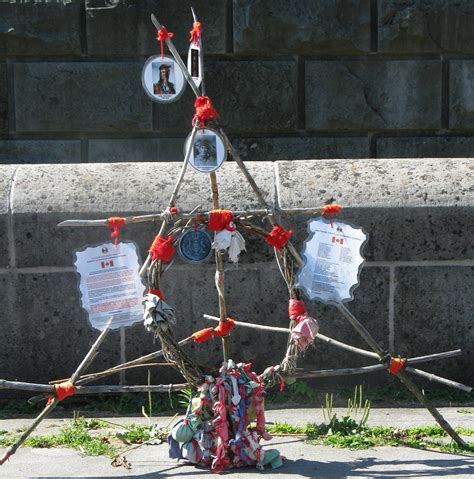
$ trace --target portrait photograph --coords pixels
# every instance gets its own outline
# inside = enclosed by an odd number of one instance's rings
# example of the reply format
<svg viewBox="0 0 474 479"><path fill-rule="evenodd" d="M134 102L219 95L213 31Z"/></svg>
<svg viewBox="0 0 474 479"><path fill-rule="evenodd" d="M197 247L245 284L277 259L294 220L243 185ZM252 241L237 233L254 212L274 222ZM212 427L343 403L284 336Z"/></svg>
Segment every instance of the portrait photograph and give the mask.
<svg viewBox="0 0 474 479"><path fill-rule="evenodd" d="M161 55L157 55L149 58L144 65L142 73L142 84L148 96L154 101L160 103L170 103L180 98L184 91L186 84L184 76L180 68L173 58L165 55L162 59Z"/></svg>
<svg viewBox="0 0 474 479"><path fill-rule="evenodd" d="M199 129L194 139L191 149L189 161L192 166L198 171L208 173L217 170L225 160L227 155L223 139L214 131L210 129ZM190 140L190 135L185 144L185 153Z"/></svg>

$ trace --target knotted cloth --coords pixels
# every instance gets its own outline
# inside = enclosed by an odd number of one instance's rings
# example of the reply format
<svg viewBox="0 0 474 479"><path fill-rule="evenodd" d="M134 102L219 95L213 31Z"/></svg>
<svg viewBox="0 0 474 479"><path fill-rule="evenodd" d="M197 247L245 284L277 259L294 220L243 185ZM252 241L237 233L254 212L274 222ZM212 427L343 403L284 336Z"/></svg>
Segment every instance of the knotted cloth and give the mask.
<svg viewBox="0 0 474 479"><path fill-rule="evenodd" d="M58 401L62 401L68 397L76 394L77 390L71 381L66 381L61 383L53 385L55 390L54 394ZM54 397L53 395L49 395L47 403L49 405L53 401Z"/></svg>
<svg viewBox="0 0 474 479"><path fill-rule="evenodd" d="M332 216L335 215L339 214L342 208L339 204L335 203L331 203L324 206L323 205L322 214L324 216L329 215L331 228L333 225L332 220Z"/></svg>
<svg viewBox="0 0 474 479"><path fill-rule="evenodd" d="M189 41L195 43L193 44L197 47L199 46L202 29L201 22L197 21L193 23L193 27L190 31L190 37Z"/></svg>
<svg viewBox="0 0 474 479"><path fill-rule="evenodd" d="M176 250L175 246L173 244L173 237L171 236L165 238L158 234L150 247L149 252L153 260L161 260L165 262L169 262Z"/></svg>
<svg viewBox="0 0 474 479"><path fill-rule="evenodd" d="M265 238L265 240L267 243L281 251L286 244L293 233L291 230L285 230L281 225L275 225L273 229L270 232Z"/></svg>
<svg viewBox="0 0 474 479"><path fill-rule="evenodd" d="M395 375L406 366L406 361L408 361L404 358L399 357L393 358L393 356L390 360L390 364L387 370L390 374L394 374Z"/></svg>
<svg viewBox="0 0 474 479"><path fill-rule="evenodd" d="M214 108L210 99L208 96L198 96L195 101L195 114L192 122L193 126L198 122L200 127L204 127L206 124L206 122L217 119L220 116Z"/></svg>
<svg viewBox="0 0 474 479"><path fill-rule="evenodd" d="M115 238L114 244L117 246L120 233L119 228L125 225L125 218L121 217L109 217L107 220L107 226L113 229L111 233L111 238Z"/></svg>

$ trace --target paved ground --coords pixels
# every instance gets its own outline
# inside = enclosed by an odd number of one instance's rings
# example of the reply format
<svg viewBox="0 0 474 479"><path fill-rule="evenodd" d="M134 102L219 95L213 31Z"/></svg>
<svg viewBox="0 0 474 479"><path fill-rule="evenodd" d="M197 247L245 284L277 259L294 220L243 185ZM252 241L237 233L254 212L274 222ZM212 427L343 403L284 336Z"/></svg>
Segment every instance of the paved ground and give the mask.
<svg viewBox="0 0 474 479"><path fill-rule="evenodd" d="M287 459L281 469L267 470L262 473L252 468L227 472L222 475L230 475L234 478L255 478L265 474L291 478L295 477L384 478L429 477L457 477L474 478L474 455L457 455L431 451L422 451L408 448L382 447L359 451L353 451L305 444L302 439L291 437L278 437L267 443L269 447L276 447ZM143 447L127 455L132 467L131 471L110 467L110 459L102 457L82 457L77 452L65 449L20 449L11 460L0 468L0 478L51 478L68 477L149 479L170 477L185 478L211 477L208 471L169 460L166 445ZM389 425L399 427L434 424L432 417L424 409L372 409L369 424L374 425ZM322 421L321 411L307 408L267 411L267 420L297 424ZM452 425L474 428L474 414L461 414L454 408L442 408L441 412ZM0 429L13 430L28 424L31 420L0 420ZM49 419L42 426L38 433L51 433L63 424L65 420ZM144 421L143 418L115 418L110 419L121 424ZM166 424L170 418L163 417L156 419L159 424Z"/></svg>

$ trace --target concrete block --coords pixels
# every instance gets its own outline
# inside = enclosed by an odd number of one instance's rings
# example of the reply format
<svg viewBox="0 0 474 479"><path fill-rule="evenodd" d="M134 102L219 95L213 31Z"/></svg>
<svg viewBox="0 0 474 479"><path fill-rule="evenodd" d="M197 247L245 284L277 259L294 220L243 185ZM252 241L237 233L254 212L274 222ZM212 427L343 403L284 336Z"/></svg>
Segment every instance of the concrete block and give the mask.
<svg viewBox="0 0 474 479"><path fill-rule="evenodd" d="M0 275L0 279L9 283L14 300L13 305L13 312L3 319L1 343L2 356L0 377L7 379L17 379L22 381L42 383L55 379L70 377L100 333L92 329L87 321L85 312L80 306L80 295L77 288L77 277L72 273L20 274L16 277ZM119 363L120 355L119 332L111 332L103 343L96 361L89 370L101 370Z"/></svg>
<svg viewBox="0 0 474 479"><path fill-rule="evenodd" d="M324 204L327 199L333 197L344 207L339 219L363 226L369 234L369 241L365 250L366 259L373 261L407 261L468 258L474 258L474 250L471 239L473 233L471 197L471 179L472 160L466 159L449 160L423 159L415 161L399 159L395 160L362 160L339 162L335 160L320 160L316 162L278 162L278 199L281 207L311 207ZM294 242L300 248L307 235L306 228L301 227L306 218L300 216L285 221L286 225L295 229Z"/></svg>
<svg viewBox="0 0 474 479"><path fill-rule="evenodd" d="M81 163L81 144L80 140L4 140L0 142L0 164L11 164L34 163L40 164L63 163Z"/></svg>
<svg viewBox="0 0 474 479"><path fill-rule="evenodd" d="M405 53L424 52L455 52L472 53L474 49L474 35L472 31L470 19L474 13L474 5L468 0L462 0L454 2L447 2L443 0L418 0L407 2L395 0L378 2L378 50L385 53L401 52Z"/></svg>
<svg viewBox="0 0 474 479"><path fill-rule="evenodd" d="M450 61L449 102L450 107L449 116L449 127L454 128L470 129L474 128L474 61L470 60L460 60L458 61Z"/></svg>
<svg viewBox="0 0 474 479"><path fill-rule="evenodd" d="M148 131L152 129L151 103L142 88L140 79L142 63L138 62L84 62L46 63L15 63L14 68L16 85L15 92L16 124L17 131L23 132L34 131L102 131L106 132L121 131Z"/></svg>
<svg viewBox="0 0 474 479"><path fill-rule="evenodd" d="M86 1L87 34L88 52L92 55L151 55L160 53L160 45L156 38L156 30L149 17L153 12L158 19L169 31L174 33L173 42L181 53L187 52L189 45L189 32L192 28L193 20L190 7L194 8L203 26L203 43L206 53L211 54L225 53L226 43L226 2L219 0L200 0L172 2L149 0L120 0L115 2L112 8L103 8L104 2Z"/></svg>
<svg viewBox="0 0 474 479"><path fill-rule="evenodd" d="M12 188L13 178L16 168L13 166L0 166L0 267L4 267L8 266L10 262L9 243L9 227L10 192Z"/></svg>
<svg viewBox="0 0 474 479"><path fill-rule="evenodd" d="M366 158L370 156L368 140L366 136L354 137L285 137L263 138L234 138L233 143L243 160L250 161L269 161L290 160L342 158Z"/></svg>
<svg viewBox="0 0 474 479"><path fill-rule="evenodd" d="M9 127L8 108L8 98L7 75L7 68L6 63L0 63L0 132L8 132Z"/></svg>
<svg viewBox="0 0 474 479"><path fill-rule="evenodd" d="M69 266L72 261L72 251L85 245L109 240L109 230L105 228L57 228L57 223L66 219L79 218L93 219L119 215L123 216L159 212L166 208L181 167L181 163L164 163L159 166L151 163L135 164L120 163L116 164L74 165L50 165L22 166L18 173L13 202L15 238L19 266ZM236 209L257 208L259 205L251 188L245 182L235 162L227 162L217 173L220 191L220 204L222 208ZM211 208L209 176L198 172L189 167L182 185L177 206L187 212L200 204L205 211ZM123 238L136 240L144 256L159 227L153 223L143 223L123 228ZM274 183L272 167L264 163L249 165L249 169L269 201L273 202ZM40 251L37 244L43 244Z"/></svg>
<svg viewBox="0 0 474 479"><path fill-rule="evenodd" d="M452 136L410 137L399 136L395 137L377 137L376 142L377 158L453 158L457 157L462 158L474 157L474 137L464 136Z"/></svg>
<svg viewBox="0 0 474 479"><path fill-rule="evenodd" d="M129 139L92 139L88 140L88 161L92 163L127 162L159 162L182 161L184 157L183 148L185 137L179 138L151 138Z"/></svg>
<svg viewBox="0 0 474 479"><path fill-rule="evenodd" d="M20 2L0 2L0 56L18 56L22 55L32 57L67 55L81 55L81 17L82 1L76 0L64 2L40 2L28 0Z"/></svg>
<svg viewBox="0 0 474 479"><path fill-rule="evenodd" d="M472 310L474 306L472 291L474 287L473 267L411 267L413 268L396 268L395 317L395 352L404 356L417 356L461 348L463 352L462 356L448 360L437 361L417 366L421 369L473 386L474 381L474 371L472 367L472 359L474 352L474 331L472 325ZM439 387L434 383L430 383L431 387Z"/></svg>
<svg viewBox="0 0 474 479"><path fill-rule="evenodd" d="M233 61L206 62L206 86L207 92L220 116L221 122L226 131L282 131L295 130L297 126L297 97L296 93L297 73L297 66L295 61ZM158 131L189 131L191 127L191 122L194 112L194 98L189 88L181 100L171 105L158 105L157 113Z"/></svg>
<svg viewBox="0 0 474 479"><path fill-rule="evenodd" d="M256 2L249 2L245 0L234 0L233 18L234 22L234 52L264 54L287 53L307 54L318 53L330 54L343 53L358 53L370 51L370 0L359 0L324 2L316 2L309 0L290 2L282 0L267 0Z"/></svg>
<svg viewBox="0 0 474 479"><path fill-rule="evenodd" d="M380 129L401 128L439 128L441 124L441 65L440 61L428 60L359 61L307 61L305 77L306 85L306 129L333 129L338 130L375 128Z"/></svg>

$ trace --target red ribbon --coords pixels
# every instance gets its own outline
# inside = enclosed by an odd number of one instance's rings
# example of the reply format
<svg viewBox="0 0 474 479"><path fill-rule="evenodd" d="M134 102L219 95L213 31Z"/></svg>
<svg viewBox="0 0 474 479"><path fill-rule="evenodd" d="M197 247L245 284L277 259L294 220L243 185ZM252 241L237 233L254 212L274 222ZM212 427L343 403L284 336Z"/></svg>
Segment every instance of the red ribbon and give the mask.
<svg viewBox="0 0 474 479"><path fill-rule="evenodd" d="M208 229L211 231L221 231L225 229L232 231L236 229L229 225L234 219L233 211L222 209L214 209L209 212L208 225Z"/></svg>
<svg viewBox="0 0 474 479"><path fill-rule="evenodd" d="M56 398L60 401L62 401L68 397L76 394L76 388L70 381L66 381L61 383L54 385L55 393ZM54 396L50 395L47 402L48 406L53 400Z"/></svg>
<svg viewBox="0 0 474 479"><path fill-rule="evenodd" d="M157 39L160 43L161 47L161 52L162 60L164 57L164 48L163 44L166 39L174 37L174 33L170 32L168 32L165 26L161 26L157 33Z"/></svg>
<svg viewBox="0 0 474 479"><path fill-rule="evenodd" d="M268 235L265 237L265 241L272 246L280 250L284 247L293 233L291 230L285 230L281 225L275 225Z"/></svg>
<svg viewBox="0 0 474 479"><path fill-rule="evenodd" d="M297 320L297 317L304 314L306 312L304 300L290 299L289 301L289 305L288 312L290 319Z"/></svg>
<svg viewBox="0 0 474 479"><path fill-rule="evenodd" d="M173 238L174 237L170 236L166 239L158 234L155 238L149 250L153 260L159 259L165 262L169 262L176 250L173 244Z"/></svg>
<svg viewBox="0 0 474 479"><path fill-rule="evenodd" d="M388 372L392 374L396 374L405 367L406 363L406 359L404 358L399 357L397 358L391 358L390 363L390 365L388 369Z"/></svg>
<svg viewBox="0 0 474 479"><path fill-rule="evenodd" d="M213 328L207 328L197 331L192 334L193 341L197 343L201 343L206 341L214 337L213 330Z"/></svg>
<svg viewBox="0 0 474 479"><path fill-rule="evenodd" d="M342 208L339 204L335 203L331 203L324 206L322 210L322 215L324 216L329 215L330 219L330 224L332 228L333 225L332 220L332 216L335 215L339 214Z"/></svg>
<svg viewBox="0 0 474 479"><path fill-rule="evenodd" d="M201 24L199 21L197 21L193 23L193 27L191 31L190 32L190 36L191 34L189 41L194 43L195 47L199 46L199 45L201 34L202 29Z"/></svg>
<svg viewBox="0 0 474 479"><path fill-rule="evenodd" d="M207 121L213 120L218 118L219 116L217 112L212 105L210 98L206 96L200 96L196 98L195 105L195 114L192 122L193 126L198 122L201 127L204 127Z"/></svg>
<svg viewBox="0 0 474 479"><path fill-rule="evenodd" d="M107 220L107 226L113 229L111 233L111 238L115 238L114 244L117 246L120 233L119 228L125 225L125 218L121 217L109 217Z"/></svg>
<svg viewBox="0 0 474 479"><path fill-rule="evenodd" d="M149 289L148 292L148 294L152 294L158 296L162 301L164 298L164 297L160 289Z"/></svg>

